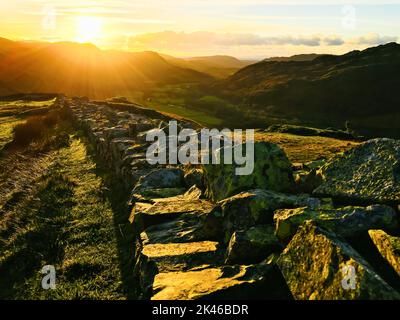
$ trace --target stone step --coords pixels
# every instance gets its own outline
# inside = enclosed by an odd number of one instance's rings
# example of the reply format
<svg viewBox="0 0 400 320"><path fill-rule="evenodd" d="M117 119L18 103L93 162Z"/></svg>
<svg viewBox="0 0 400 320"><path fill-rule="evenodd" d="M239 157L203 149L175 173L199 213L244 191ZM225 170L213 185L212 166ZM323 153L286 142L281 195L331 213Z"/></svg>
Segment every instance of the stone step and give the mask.
<svg viewBox="0 0 400 320"><path fill-rule="evenodd" d="M242 266L223 266L206 268L199 270L193 270L186 272L169 272L157 274L154 279L152 300L182 300L215 299L223 300L232 299L290 299L291 296L288 290L282 284L282 277L273 265L265 264Z"/></svg>
<svg viewBox="0 0 400 320"><path fill-rule="evenodd" d="M148 244L143 246L142 254L149 258L156 266L158 273L162 273L176 271L186 271L193 268L214 265L222 262L223 252L218 251L218 243L210 241L203 241L201 242L177 243L155 244Z"/></svg>
<svg viewBox="0 0 400 320"><path fill-rule="evenodd" d="M215 206L213 203L205 200L181 200L172 199L168 202L167 198L162 201L158 201L153 204L137 202L133 209L129 220L133 224L135 229L140 232L153 225L164 223L175 219L184 214L189 213L199 215L203 215L211 213Z"/></svg>

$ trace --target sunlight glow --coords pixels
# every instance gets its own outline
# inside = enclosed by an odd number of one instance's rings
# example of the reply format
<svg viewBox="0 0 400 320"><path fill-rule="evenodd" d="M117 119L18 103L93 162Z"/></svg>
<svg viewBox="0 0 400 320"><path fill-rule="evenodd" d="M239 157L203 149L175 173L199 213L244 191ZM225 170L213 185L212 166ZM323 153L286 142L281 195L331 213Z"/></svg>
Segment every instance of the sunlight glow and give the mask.
<svg viewBox="0 0 400 320"><path fill-rule="evenodd" d="M101 19L97 17L89 16L81 16L77 18L76 29L77 27L77 36L76 41L83 43L84 42L94 42L100 38L101 36L103 23Z"/></svg>

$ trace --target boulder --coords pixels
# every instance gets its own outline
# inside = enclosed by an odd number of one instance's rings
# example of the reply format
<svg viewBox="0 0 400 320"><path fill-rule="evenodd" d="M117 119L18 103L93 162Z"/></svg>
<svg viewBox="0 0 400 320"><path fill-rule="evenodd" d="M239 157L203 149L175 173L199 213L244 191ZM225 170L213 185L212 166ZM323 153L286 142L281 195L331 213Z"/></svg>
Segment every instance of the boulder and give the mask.
<svg viewBox="0 0 400 320"><path fill-rule="evenodd" d="M355 300L400 299L400 294L387 284L353 248L335 235L316 226L311 222L306 222L299 230L279 258L277 263L294 298L298 300Z"/></svg>
<svg viewBox="0 0 400 320"><path fill-rule="evenodd" d="M380 253L383 257L391 266L396 273L400 276L400 238L388 235L388 234L381 230L370 230L369 235L371 239Z"/></svg>
<svg viewBox="0 0 400 320"><path fill-rule="evenodd" d="M317 195L326 195L338 199L357 201L369 204L375 203L392 204L400 204L400 141L389 139L375 139L366 142L334 158L319 170L324 182L313 192Z"/></svg>
<svg viewBox="0 0 400 320"><path fill-rule="evenodd" d="M205 181L207 189L206 194L211 200L218 201L243 191L257 188L271 190L280 192L292 190L294 184L292 166L285 153L276 144L265 142L256 142L254 145L254 169L252 173L248 175L237 175L236 168L243 167L236 164L224 164L224 149L221 149L216 153L220 155L221 164L214 164L204 165L203 169L205 176ZM243 143L243 150L246 150L246 145Z"/></svg>
<svg viewBox="0 0 400 320"><path fill-rule="evenodd" d="M321 206L322 202L318 199L303 195L297 196L284 194L267 190L257 189L244 192L219 202L222 209L223 229L225 236L225 241L228 242L233 232L237 230L246 230L254 226L262 224L269 224L273 222L273 214L275 210L282 208L294 208L308 206L311 208L315 208Z"/></svg>
<svg viewBox="0 0 400 320"><path fill-rule="evenodd" d="M181 169L171 168L165 168L163 169L158 169L152 171L148 174L139 179L139 181L135 187L135 190L151 189L172 188L185 188L184 177L184 173Z"/></svg>
<svg viewBox="0 0 400 320"><path fill-rule="evenodd" d="M280 252L283 248L274 233L275 229L272 225L267 225L263 226L257 226L245 231L238 231L234 232L230 240L227 251L225 264L249 264L258 263L265 259L273 253L276 252Z"/></svg>
<svg viewBox="0 0 400 320"><path fill-rule="evenodd" d="M276 223L276 234L279 239L283 241L287 241L296 233L299 226L304 222L308 220L313 221L317 225L334 232L339 236L348 237L352 237L372 229L383 229L390 230L398 227L396 212L390 207L383 205L375 205L367 207L346 207L335 209L317 209L303 208L278 210L275 212L274 219Z"/></svg>

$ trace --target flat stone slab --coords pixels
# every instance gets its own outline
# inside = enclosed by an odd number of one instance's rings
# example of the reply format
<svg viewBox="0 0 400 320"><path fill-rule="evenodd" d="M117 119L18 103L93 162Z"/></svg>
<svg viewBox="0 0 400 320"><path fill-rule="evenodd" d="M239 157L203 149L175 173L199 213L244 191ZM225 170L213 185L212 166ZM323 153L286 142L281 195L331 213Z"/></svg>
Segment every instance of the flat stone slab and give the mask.
<svg viewBox="0 0 400 320"><path fill-rule="evenodd" d="M156 266L158 273L177 271L186 271L194 268L210 266L222 262L222 254L218 254L218 242L203 241L201 242L177 243L155 244L150 244L144 245L142 253L144 255Z"/></svg>
<svg viewBox="0 0 400 320"><path fill-rule="evenodd" d="M214 209L215 205L208 201L204 200L176 200L176 199L169 201L163 198L163 201L155 202L154 204L142 203L136 203L132 211L130 218L130 222L134 224L141 232L150 226L170 221L186 213L190 213L200 215L209 213Z"/></svg>
<svg viewBox="0 0 400 320"><path fill-rule="evenodd" d="M198 216L194 214L185 214L178 218L168 222L151 226L141 233L141 240L144 245L158 243L174 243L191 242L207 240L207 236L204 234L202 226L203 226Z"/></svg>
<svg viewBox="0 0 400 320"><path fill-rule="evenodd" d="M185 272L175 272L161 273L157 275L154 280L153 289L154 294L151 300L185 300L208 299L258 299L273 298L277 299L282 298L285 294L274 285L272 269L271 265L258 265L254 266L225 266Z"/></svg>

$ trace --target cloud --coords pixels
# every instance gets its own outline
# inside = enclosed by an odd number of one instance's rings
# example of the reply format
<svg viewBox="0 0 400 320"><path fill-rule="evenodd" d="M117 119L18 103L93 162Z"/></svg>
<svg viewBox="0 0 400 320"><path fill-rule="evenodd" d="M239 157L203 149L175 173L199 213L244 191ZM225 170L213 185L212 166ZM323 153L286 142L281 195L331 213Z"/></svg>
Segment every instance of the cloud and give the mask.
<svg viewBox="0 0 400 320"><path fill-rule="evenodd" d="M390 42L395 42L399 39L398 38L397 36L380 36L379 34L375 33L371 33L364 36L361 36L353 39L349 42L360 45L377 45L384 44Z"/></svg>
<svg viewBox="0 0 400 320"><path fill-rule="evenodd" d="M319 36L301 36L297 37L293 36L269 37L262 36L255 34L216 33L203 31L188 33L184 32L164 31L165 32L150 33L133 36L129 39L132 46L154 47L177 46L195 46L195 47L208 45L219 46L256 46L273 45L318 46L325 40Z"/></svg>
<svg viewBox="0 0 400 320"><path fill-rule="evenodd" d="M323 41L325 45L332 46L340 46L344 44L345 44L345 42L341 37L335 36L331 36L329 37L325 37Z"/></svg>
<svg viewBox="0 0 400 320"><path fill-rule="evenodd" d="M285 46L289 45L294 46L317 47L322 46L340 46L348 44L355 45L377 45L389 42L397 41L397 37L391 36L381 36L377 34L369 34L352 39L345 39L337 35L323 36L319 35L297 36L291 36L287 35L279 36L263 36L255 34L218 33L202 31L189 33L185 32L164 31L162 32L150 33L131 36L128 43L132 47L143 47L156 49L174 47L190 47L194 48L207 46L210 47L229 47L248 46L252 47L263 46Z"/></svg>

